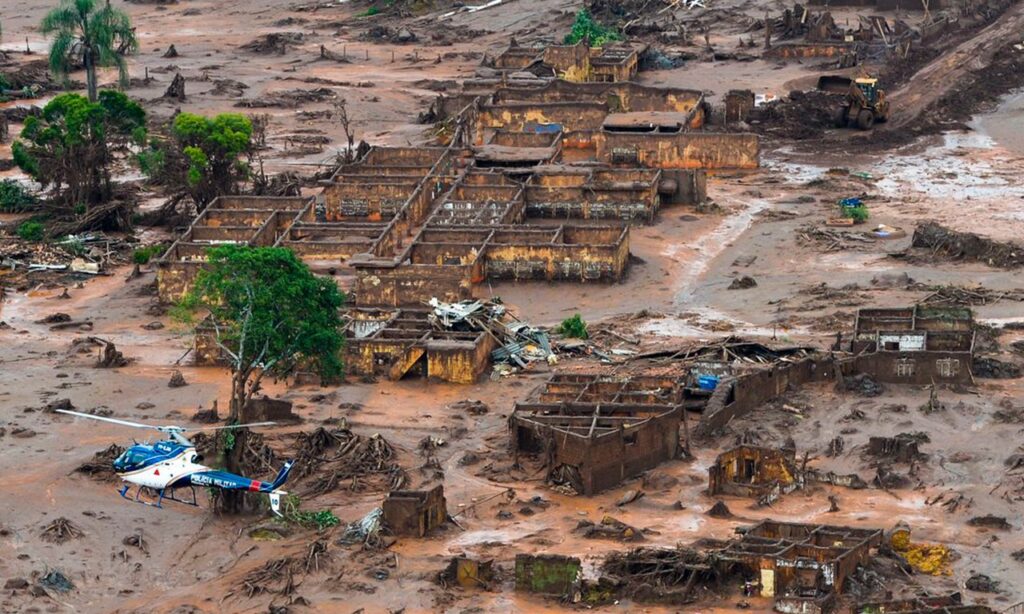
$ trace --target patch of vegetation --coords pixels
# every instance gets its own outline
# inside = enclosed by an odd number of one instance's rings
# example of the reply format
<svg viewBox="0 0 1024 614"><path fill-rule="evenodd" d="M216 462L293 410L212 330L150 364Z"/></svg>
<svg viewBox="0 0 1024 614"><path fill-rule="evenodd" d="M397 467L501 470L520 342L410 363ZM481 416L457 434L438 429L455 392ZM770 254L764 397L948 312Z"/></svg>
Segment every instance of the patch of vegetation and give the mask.
<svg viewBox="0 0 1024 614"><path fill-rule="evenodd" d="M141 169L152 182L184 191L194 201L200 210L219 196L238 193L238 184L251 176L251 158L256 152L252 119L240 114L226 113L210 117L180 112L171 125L170 138L150 140L147 149L137 154L136 158Z"/></svg>
<svg viewBox="0 0 1024 614"><path fill-rule="evenodd" d="M842 207L844 217L850 218L856 223L864 223L869 217L869 212L866 206L862 205L860 205L853 207Z"/></svg>
<svg viewBox="0 0 1024 614"><path fill-rule="evenodd" d="M361 13L357 14L357 17L367 17L376 15L380 14L381 10L375 6L371 6L365 11Z"/></svg>
<svg viewBox="0 0 1024 614"><path fill-rule="evenodd" d="M42 241L45 235L45 230L44 226L41 222L34 220L28 220L19 225L16 230L16 234L22 239L28 241Z"/></svg>
<svg viewBox="0 0 1024 614"><path fill-rule="evenodd" d="M154 257L158 256L166 250L166 246L161 243L151 245L142 247L134 250L132 259L135 264L144 265L149 263Z"/></svg>
<svg viewBox="0 0 1024 614"><path fill-rule="evenodd" d="M589 335L586 322L582 319L581 315L577 313L571 317L564 320L558 328L558 332L567 337L581 339L587 339Z"/></svg>
<svg viewBox="0 0 1024 614"><path fill-rule="evenodd" d="M35 197L20 183L12 179L5 179L0 182L0 211L9 212L19 212L28 209L36 203Z"/></svg>
<svg viewBox="0 0 1024 614"><path fill-rule="evenodd" d="M571 32L563 38L565 44L573 45L586 38L591 46L598 47L622 39L616 28L602 25L594 20L588 9L583 8L578 11Z"/></svg>
<svg viewBox="0 0 1024 614"><path fill-rule="evenodd" d="M331 510L325 509L317 511L305 511L300 509L301 502L298 496L294 495L287 495L282 502L283 514L285 520L306 528L315 528L318 532L338 525L342 522Z"/></svg>
<svg viewBox="0 0 1024 614"><path fill-rule="evenodd" d="M44 188L54 187L55 200L77 215L83 215L91 207L110 201L112 194L111 168L120 161L129 159L131 148L145 141L145 110L121 92L106 90L99 93L98 102L90 102L86 97L72 93L58 95L46 104L40 117L30 116L26 119L19 139L12 144L14 162Z"/></svg>

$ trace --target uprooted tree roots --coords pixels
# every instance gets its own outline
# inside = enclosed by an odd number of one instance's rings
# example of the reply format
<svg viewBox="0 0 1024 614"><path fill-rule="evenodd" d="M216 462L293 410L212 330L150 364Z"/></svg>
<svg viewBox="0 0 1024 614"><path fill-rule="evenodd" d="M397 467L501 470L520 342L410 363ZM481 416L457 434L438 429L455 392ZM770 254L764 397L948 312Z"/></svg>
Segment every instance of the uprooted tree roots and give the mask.
<svg viewBox="0 0 1024 614"><path fill-rule="evenodd" d="M95 453L91 460L84 463L75 469L75 472L85 474L95 479L103 481L112 481L118 478L112 466L113 461L125 451L125 448L116 444L112 444L105 449Z"/></svg>
<svg viewBox="0 0 1024 614"><path fill-rule="evenodd" d="M72 539L76 539L81 537L85 534L67 518L61 517L46 525L42 530L40 536L43 539L52 543L61 544Z"/></svg>
<svg viewBox="0 0 1024 614"><path fill-rule="evenodd" d="M317 539L309 544L301 556L291 556L271 560L262 566L251 571L241 580L247 597L251 598L260 594L272 594L290 598L295 592L299 585L297 581L301 576L326 570L331 560L327 540Z"/></svg>
<svg viewBox="0 0 1024 614"><path fill-rule="evenodd" d="M660 601L679 604L695 601L694 589L719 577L719 565L713 556L685 548L664 549L643 547L624 552L613 552L606 557L601 567L602 574L620 581L624 593L639 599Z"/></svg>
<svg viewBox="0 0 1024 614"><path fill-rule="evenodd" d="M296 439L297 457L295 471L298 479L313 476L303 496L316 496L335 490L345 481L351 490L376 489L401 489L407 481L406 473L395 461L395 451L389 442L377 433L367 438L344 428L329 430L321 427L311 432L300 433ZM360 478L379 477L375 484L369 484Z"/></svg>

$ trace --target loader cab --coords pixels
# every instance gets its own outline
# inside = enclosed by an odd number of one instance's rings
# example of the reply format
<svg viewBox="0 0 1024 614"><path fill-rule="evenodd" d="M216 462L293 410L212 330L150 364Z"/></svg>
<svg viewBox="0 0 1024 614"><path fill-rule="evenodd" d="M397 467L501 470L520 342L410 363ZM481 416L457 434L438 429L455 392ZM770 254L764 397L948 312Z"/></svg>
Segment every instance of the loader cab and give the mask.
<svg viewBox="0 0 1024 614"><path fill-rule="evenodd" d="M855 80L856 86L860 89L869 103L874 105L877 101L878 97L877 79L871 78L859 78Z"/></svg>

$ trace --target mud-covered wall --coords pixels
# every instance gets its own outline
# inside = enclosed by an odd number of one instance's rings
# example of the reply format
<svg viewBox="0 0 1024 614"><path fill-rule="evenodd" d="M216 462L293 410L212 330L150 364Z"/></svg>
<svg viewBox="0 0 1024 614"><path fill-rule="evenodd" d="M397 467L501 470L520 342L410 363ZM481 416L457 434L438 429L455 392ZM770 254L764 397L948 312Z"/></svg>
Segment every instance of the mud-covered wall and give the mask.
<svg viewBox="0 0 1024 614"><path fill-rule="evenodd" d="M606 107L605 103L589 102L556 102L554 103L512 103L495 106L481 105L475 118L476 122L473 132L473 145L482 145L489 139L491 130L501 129L516 132L551 132L581 130L595 130L600 128L606 115Z"/></svg>
<svg viewBox="0 0 1024 614"><path fill-rule="evenodd" d="M590 60L590 48L581 42L575 45L552 45L545 48L543 54L543 63L560 73L564 73L570 69L583 75L588 75L591 69Z"/></svg>
<svg viewBox="0 0 1024 614"><path fill-rule="evenodd" d="M754 410L785 393L789 386L798 386L809 382L834 380L839 370L831 357L822 358L808 358L795 363L778 363L767 369L720 381L705 408L697 428L697 433L706 434L723 427L732 419Z"/></svg>
<svg viewBox="0 0 1024 614"><path fill-rule="evenodd" d="M161 302L166 303L176 302L182 299L192 286L199 271L203 266L203 262L162 261L157 263L157 282L158 296Z"/></svg>
<svg viewBox="0 0 1024 614"><path fill-rule="evenodd" d="M878 382L896 384L928 385L932 383L947 384L973 384L972 370L973 358L971 352L942 352L924 351L904 352L882 351L857 356L841 363L842 374L847 377L866 373Z"/></svg>
<svg viewBox="0 0 1024 614"><path fill-rule="evenodd" d="M426 345L427 372L428 377L454 383L465 384L475 383L490 365L490 353L495 344L492 336L482 333L475 340L455 342L443 340L439 341L428 341Z"/></svg>
<svg viewBox="0 0 1024 614"><path fill-rule="evenodd" d="M299 211L309 204L312 197L282 197L260 196L220 196L210 203L209 209L250 209Z"/></svg>
<svg viewBox="0 0 1024 614"><path fill-rule="evenodd" d="M840 57L846 54L856 52L853 44L839 43L787 43L776 45L764 52L763 57L767 59L818 58L827 58Z"/></svg>
<svg viewBox="0 0 1024 614"><path fill-rule="evenodd" d="M754 169L759 167L759 137L753 134L688 132L669 134L640 134L602 131L596 134L594 140L599 161L612 162L614 158L613 153L633 150L638 164L651 168L674 169L705 169L709 170L732 169Z"/></svg>
<svg viewBox="0 0 1024 614"><path fill-rule="evenodd" d="M487 247L485 262L487 279L533 279L583 281L618 281L623 274L628 258L628 237L619 244L608 245L520 244L492 244Z"/></svg>
<svg viewBox="0 0 1024 614"><path fill-rule="evenodd" d="M471 294L471 267L461 266L402 265L394 268L375 267L358 269L354 291L357 307L384 307L419 306L435 297L442 301L453 302L469 298Z"/></svg>

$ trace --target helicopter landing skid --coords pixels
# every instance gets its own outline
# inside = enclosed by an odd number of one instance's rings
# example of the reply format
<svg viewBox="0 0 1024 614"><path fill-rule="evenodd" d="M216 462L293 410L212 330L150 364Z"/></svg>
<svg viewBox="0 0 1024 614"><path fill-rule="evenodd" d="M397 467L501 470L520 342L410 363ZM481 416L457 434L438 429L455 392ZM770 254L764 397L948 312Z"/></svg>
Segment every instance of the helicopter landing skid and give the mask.
<svg viewBox="0 0 1024 614"><path fill-rule="evenodd" d="M194 486L188 487L191 492L191 501L178 498L174 495L177 489L161 489L157 490L137 485L134 497L130 496L128 492L131 487L130 485L124 485L118 493L127 500L153 507L162 508L162 503L164 500L176 502L187 505L198 507L197 499ZM140 499L143 489L156 492L158 495L156 502L151 502Z"/></svg>

